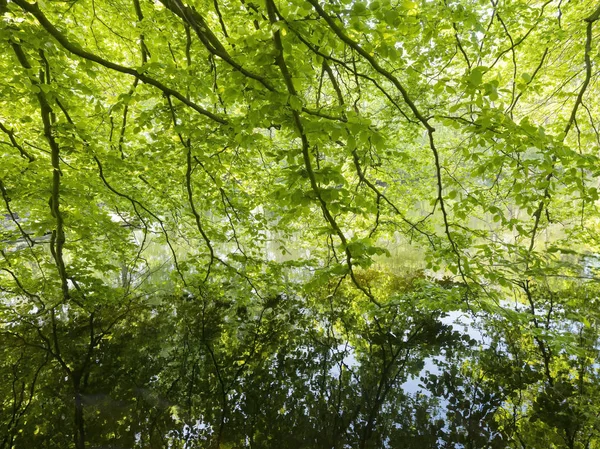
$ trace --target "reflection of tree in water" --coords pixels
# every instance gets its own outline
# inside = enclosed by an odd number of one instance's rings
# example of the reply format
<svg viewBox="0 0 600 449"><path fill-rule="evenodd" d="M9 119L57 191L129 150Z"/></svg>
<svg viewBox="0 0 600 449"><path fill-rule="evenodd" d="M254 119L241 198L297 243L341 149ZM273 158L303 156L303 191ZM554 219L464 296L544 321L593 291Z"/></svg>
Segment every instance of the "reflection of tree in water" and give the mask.
<svg viewBox="0 0 600 449"><path fill-rule="evenodd" d="M124 447L379 448L478 448L535 447L541 440L578 449L582 440L597 438L591 414L595 413L591 396L598 394L595 379L589 379L596 368L578 358L564 357L551 382L544 378L544 362L523 336L516 340L515 329L500 321L488 330L485 346L441 321L440 303L462 293L460 285L440 285L416 276L387 283L395 289L384 306L361 302L343 284L332 298L274 295L257 306L227 298L215 291L198 291L179 297L163 297L152 306L138 297L127 306L118 303L91 311L69 309L64 306L22 317L3 332L2 391L2 447L71 447ZM420 378L420 387L410 394L401 385L410 379ZM581 335L590 345L594 337L589 329ZM434 360L438 370L426 369Z"/></svg>

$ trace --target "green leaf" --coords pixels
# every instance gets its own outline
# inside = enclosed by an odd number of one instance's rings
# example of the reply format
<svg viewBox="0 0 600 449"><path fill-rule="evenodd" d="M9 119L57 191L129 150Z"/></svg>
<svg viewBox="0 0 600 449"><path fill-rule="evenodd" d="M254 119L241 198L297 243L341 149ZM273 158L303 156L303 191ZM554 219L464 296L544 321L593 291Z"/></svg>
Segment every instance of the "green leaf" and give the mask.
<svg viewBox="0 0 600 449"><path fill-rule="evenodd" d="M290 95L289 100L290 107L295 111L301 111L303 107L303 103L301 99L298 97L294 95Z"/></svg>

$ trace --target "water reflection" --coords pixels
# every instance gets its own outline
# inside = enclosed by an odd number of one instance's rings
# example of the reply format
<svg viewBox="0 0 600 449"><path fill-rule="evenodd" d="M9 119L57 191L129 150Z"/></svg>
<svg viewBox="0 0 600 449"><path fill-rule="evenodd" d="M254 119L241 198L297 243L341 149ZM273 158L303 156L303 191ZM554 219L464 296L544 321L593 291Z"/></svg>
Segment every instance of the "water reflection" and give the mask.
<svg viewBox="0 0 600 449"><path fill-rule="evenodd" d="M44 312L36 322L17 314L9 327L4 327L0 347L5 355L0 365L4 377L0 447L229 448L458 448L553 447L571 441L576 449L584 438L594 442L598 432L593 398L598 396L597 331L591 326L577 327L579 341L575 355L555 351L544 334L495 312L473 314L464 310L451 310L449 306L464 293L460 285L447 285L413 275L412 279L388 279L392 294L383 306L370 303L348 285L322 295L277 294L260 300L215 290L189 289L184 295L143 296L127 305L117 302L89 311L64 305Z"/></svg>

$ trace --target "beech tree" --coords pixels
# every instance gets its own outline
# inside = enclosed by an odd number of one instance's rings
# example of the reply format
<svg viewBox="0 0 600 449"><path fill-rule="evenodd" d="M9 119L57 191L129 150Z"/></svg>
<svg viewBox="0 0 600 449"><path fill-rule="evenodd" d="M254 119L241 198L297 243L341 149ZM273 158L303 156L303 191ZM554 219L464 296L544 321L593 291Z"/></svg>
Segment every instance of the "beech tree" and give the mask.
<svg viewBox="0 0 600 449"><path fill-rule="evenodd" d="M0 231L0 447L183 447L295 447L600 448L598 337L599 158L600 142L598 71L600 6L591 2L496 0L328 0L212 0L74 0L56 1L0 0L0 121L2 224ZM469 321L469 330L450 322L458 316ZM420 384L416 392L406 390L407 381Z"/></svg>

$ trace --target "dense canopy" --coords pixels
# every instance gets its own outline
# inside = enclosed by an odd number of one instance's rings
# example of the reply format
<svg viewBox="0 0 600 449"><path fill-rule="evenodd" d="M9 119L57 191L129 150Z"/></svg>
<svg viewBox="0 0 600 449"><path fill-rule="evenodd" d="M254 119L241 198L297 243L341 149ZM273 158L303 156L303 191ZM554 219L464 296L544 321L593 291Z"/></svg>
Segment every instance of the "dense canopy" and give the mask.
<svg viewBox="0 0 600 449"><path fill-rule="evenodd" d="M600 449L600 289L598 285L600 234L599 189L600 161L600 5L589 0L40 0L0 0L0 208L0 448L549 448Z"/></svg>

